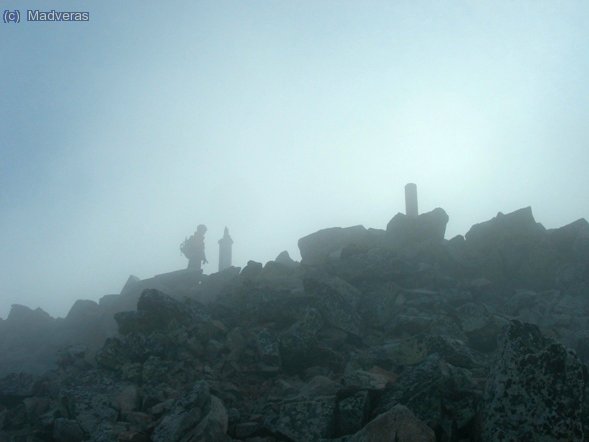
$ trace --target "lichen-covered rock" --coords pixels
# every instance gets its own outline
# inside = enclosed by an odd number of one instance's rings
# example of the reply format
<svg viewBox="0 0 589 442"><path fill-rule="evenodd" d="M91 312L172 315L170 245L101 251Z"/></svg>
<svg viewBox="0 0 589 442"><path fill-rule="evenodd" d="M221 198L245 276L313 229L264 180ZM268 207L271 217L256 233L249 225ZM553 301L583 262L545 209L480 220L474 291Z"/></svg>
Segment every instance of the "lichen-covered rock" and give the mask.
<svg viewBox="0 0 589 442"><path fill-rule="evenodd" d="M284 402L280 406L278 415L271 423L267 424L270 430L277 435L289 438L286 440L303 441L316 441L322 438L328 438L334 436L335 412L335 397L317 397L319 398Z"/></svg>
<svg viewBox="0 0 589 442"><path fill-rule="evenodd" d="M0 404L9 404L17 402L27 397L31 397L35 394L39 377L26 373L13 373L0 379Z"/></svg>
<svg viewBox="0 0 589 442"><path fill-rule="evenodd" d="M343 396L337 401L335 432L337 436L352 434L360 430L363 426L369 414L370 402L369 392L366 390L361 390L351 394Z"/></svg>
<svg viewBox="0 0 589 442"><path fill-rule="evenodd" d="M77 421L69 419L59 418L55 420L53 431L53 439L57 442L82 442L85 438L85 434L80 426Z"/></svg>
<svg viewBox="0 0 589 442"><path fill-rule="evenodd" d="M394 384L379 395L373 414L385 412L397 404L405 405L439 435L444 440L453 440L452 436L458 431L468 434L476 416L476 408L482 394L469 370L451 365L437 354L432 354L415 367L407 367Z"/></svg>
<svg viewBox="0 0 589 442"><path fill-rule="evenodd" d="M127 334L133 332L147 332L165 329L172 323L181 324L186 324L190 323L192 316L187 305L182 304L166 294L154 289L145 289L140 297L137 306L137 311L125 312L116 313L114 317L118 324L120 334Z"/></svg>
<svg viewBox="0 0 589 442"><path fill-rule="evenodd" d="M268 329L266 328L262 328L255 331L254 336L256 350L261 364L266 367L271 368L279 368L281 364L279 342L277 336Z"/></svg>
<svg viewBox="0 0 589 442"><path fill-rule="evenodd" d="M482 409L482 441L519 440L583 441L582 408L586 378L585 368L574 353L551 339L544 337L535 325L512 321L503 337L486 387Z"/></svg>
<svg viewBox="0 0 589 442"><path fill-rule="evenodd" d="M187 394L176 401L172 409L161 421L154 431L152 438L154 442L168 442L195 441L212 442L230 440L226 434L228 422L227 413L221 401L210 393L207 383L203 381L198 381Z"/></svg>
<svg viewBox="0 0 589 442"><path fill-rule="evenodd" d="M309 277L304 279L304 286L306 292L313 295L317 306L322 316L328 324L355 335L360 335L361 320L357 310L361 294L357 289L342 279L325 275L318 275Z"/></svg>
<svg viewBox="0 0 589 442"><path fill-rule="evenodd" d="M396 405L390 410L378 416L370 422L362 429L346 440L346 442L433 442L436 440L433 430L415 416L407 407L400 405Z"/></svg>

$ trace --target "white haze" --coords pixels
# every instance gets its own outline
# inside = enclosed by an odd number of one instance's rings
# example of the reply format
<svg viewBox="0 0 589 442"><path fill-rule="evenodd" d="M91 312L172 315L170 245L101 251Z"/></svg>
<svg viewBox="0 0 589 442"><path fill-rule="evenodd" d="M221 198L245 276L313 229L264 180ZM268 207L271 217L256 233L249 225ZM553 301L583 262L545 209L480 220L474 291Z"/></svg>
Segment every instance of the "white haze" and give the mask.
<svg viewBox="0 0 589 442"><path fill-rule="evenodd" d="M0 78L3 89L0 110L0 314L5 318L14 302L41 308L55 316L64 316L75 299L95 299L120 291L130 273L143 278L186 267L177 245L201 223L208 225L206 244L209 261L204 273L217 271L218 241L227 225L234 240L234 265L244 266L249 259L266 263L285 249L298 260L297 239L324 227L357 225L382 229L394 214L404 210L403 185L410 181L418 184L420 212L443 206L450 216L447 237L465 233L472 224L529 205L545 227L557 227L588 215L589 155L589 3L561 1L220 1L121 2L109 1L7 1L3 7L91 11L90 23L42 23L0 24Z"/></svg>

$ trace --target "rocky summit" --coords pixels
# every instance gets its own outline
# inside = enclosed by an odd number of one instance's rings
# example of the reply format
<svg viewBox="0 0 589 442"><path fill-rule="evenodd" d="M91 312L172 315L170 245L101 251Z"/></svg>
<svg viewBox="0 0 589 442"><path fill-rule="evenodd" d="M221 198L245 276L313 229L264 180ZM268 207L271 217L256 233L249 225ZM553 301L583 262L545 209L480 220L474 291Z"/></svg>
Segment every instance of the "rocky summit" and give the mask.
<svg viewBox="0 0 589 442"><path fill-rule="evenodd" d="M242 269L233 267L208 276L187 269L143 280L131 276L120 294L104 296L99 302L77 301L65 319L54 319L42 311L15 305L7 319L0 322L0 441L85 441L150 442L227 441L261 442L326 441L356 442L381 441L582 441L589 432L589 401L586 393L589 356L589 223L583 219L557 229L546 229L535 220L529 207L474 225L466 235L444 240L448 216L441 208L418 216L396 215L383 230L354 227L325 229L299 239L301 262L295 262L285 252L264 265L251 261Z"/></svg>

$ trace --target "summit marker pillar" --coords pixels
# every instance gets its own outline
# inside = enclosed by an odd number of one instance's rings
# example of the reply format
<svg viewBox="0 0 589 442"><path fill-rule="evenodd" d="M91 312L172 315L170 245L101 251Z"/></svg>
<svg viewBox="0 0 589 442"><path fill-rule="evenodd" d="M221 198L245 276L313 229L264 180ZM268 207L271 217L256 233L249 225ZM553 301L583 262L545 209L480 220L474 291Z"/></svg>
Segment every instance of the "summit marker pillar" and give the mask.
<svg viewBox="0 0 589 442"><path fill-rule="evenodd" d="M418 217L418 205L417 192L417 188L416 184L412 183L405 184L405 197L406 211L406 215L410 217Z"/></svg>
<svg viewBox="0 0 589 442"><path fill-rule="evenodd" d="M219 272L220 272L232 266L232 247L233 241L228 231L228 227L225 227L224 236L218 241L219 245Z"/></svg>

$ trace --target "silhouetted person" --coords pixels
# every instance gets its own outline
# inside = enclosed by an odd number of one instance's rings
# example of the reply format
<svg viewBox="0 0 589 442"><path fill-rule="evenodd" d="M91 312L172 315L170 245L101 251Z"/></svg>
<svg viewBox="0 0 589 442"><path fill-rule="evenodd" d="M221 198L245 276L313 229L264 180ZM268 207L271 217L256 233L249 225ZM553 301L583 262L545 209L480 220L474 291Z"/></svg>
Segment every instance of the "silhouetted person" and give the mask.
<svg viewBox="0 0 589 442"><path fill-rule="evenodd" d="M189 238L188 238L181 244L180 249L183 254L188 258L188 269L202 271L201 264L206 264L207 262L205 254L204 236L207 230L206 226L201 224L197 228L196 232Z"/></svg>

